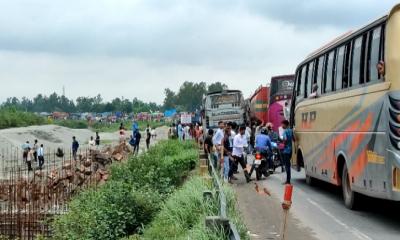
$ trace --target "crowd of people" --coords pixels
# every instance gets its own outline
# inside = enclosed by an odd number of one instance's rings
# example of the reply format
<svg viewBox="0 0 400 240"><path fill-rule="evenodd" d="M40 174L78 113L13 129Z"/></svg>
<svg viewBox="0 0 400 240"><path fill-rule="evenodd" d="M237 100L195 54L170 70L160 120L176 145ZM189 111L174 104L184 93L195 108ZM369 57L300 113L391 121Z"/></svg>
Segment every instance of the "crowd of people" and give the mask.
<svg viewBox="0 0 400 240"><path fill-rule="evenodd" d="M33 145L31 145L29 141L27 141L22 145L23 155L23 159L26 164L27 164L28 170L28 171L32 171L33 169L32 161L33 162L37 163L37 167L41 170L44 164L44 146L43 144L39 144L37 139L35 139Z"/></svg>
<svg viewBox="0 0 400 240"><path fill-rule="evenodd" d="M183 124L179 121L178 124L174 124L170 127L169 132L168 134L170 138L178 138L179 141L185 141L194 140L197 144L201 145L203 142L203 127L198 123L192 124L194 123L187 124Z"/></svg>
<svg viewBox="0 0 400 240"><path fill-rule="evenodd" d="M273 173L274 165L271 156L274 145L278 149L281 163L281 172L286 172L286 184L290 184L291 176L291 168L292 142L295 141L293 131L289 128L289 124L288 120L283 120L279 132L275 132L271 123L257 125L252 127L250 123L245 126L239 126L234 122L219 122L217 131L209 128L207 136L204 141L204 149L205 153L213 155L214 162L213 163L216 168L220 170L225 182L230 183L238 178L234 177L238 172L238 166L242 168L246 181L250 183L255 164L247 164L247 154L257 152L261 154L266 160L269 173Z"/></svg>
<svg viewBox="0 0 400 240"><path fill-rule="evenodd" d="M44 144L39 144L36 138L32 146L28 140L22 145L23 157L23 161L27 164L28 171L32 171L34 167L33 162L37 163L37 169L42 169L45 161ZM128 143L133 147L133 153L138 154L141 137L142 137L137 123L135 123L131 126L133 131ZM88 143L89 150L97 150L100 145L100 137L99 132L96 131L95 136L90 136ZM157 135L156 130L151 128L149 124L145 130L146 138L146 148L149 149L151 139L156 139ZM79 148L80 146L76 136L73 136L71 148L72 152L72 158L77 161ZM126 143L126 129L122 122L119 128L119 143ZM56 154L59 158L64 156L62 149L58 149L58 153Z"/></svg>

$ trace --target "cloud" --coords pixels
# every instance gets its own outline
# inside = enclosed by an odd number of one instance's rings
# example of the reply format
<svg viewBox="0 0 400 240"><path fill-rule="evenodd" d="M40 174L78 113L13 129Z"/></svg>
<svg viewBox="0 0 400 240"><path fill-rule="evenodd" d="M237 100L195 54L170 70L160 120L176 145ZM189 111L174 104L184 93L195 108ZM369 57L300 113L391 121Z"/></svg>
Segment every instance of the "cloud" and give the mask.
<svg viewBox="0 0 400 240"><path fill-rule="evenodd" d="M15 0L0 2L0 82L7 84L8 88L0 88L0 101L9 96L33 96L40 92L47 94L61 89L65 84L68 96L72 97L102 94L107 99L122 95L128 98L138 97L148 101L162 102L164 88L177 89L183 81L223 81L233 88L242 89L246 96L261 84L266 84L272 75L292 73L299 62L311 52L347 30L385 13L390 9L391 1L380 2L371 0L361 1L320 1L208 0L197 1L161 0L97 0L75 1L51 0Z"/></svg>
<svg viewBox="0 0 400 240"><path fill-rule="evenodd" d="M338 0L334 1L328 0L295 0L265 1L249 0L245 2L249 10L264 17L275 20L305 29L312 27L323 27L330 26L342 28L356 27L368 23L365 21L371 21L388 14L391 8L398 2L394 0L383 1L375 0Z"/></svg>

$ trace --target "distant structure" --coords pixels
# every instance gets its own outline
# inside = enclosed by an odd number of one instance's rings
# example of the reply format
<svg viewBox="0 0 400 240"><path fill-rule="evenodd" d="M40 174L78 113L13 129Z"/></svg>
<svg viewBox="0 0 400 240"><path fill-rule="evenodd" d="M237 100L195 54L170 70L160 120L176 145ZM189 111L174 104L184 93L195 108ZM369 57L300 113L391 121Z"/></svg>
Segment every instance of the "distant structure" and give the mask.
<svg viewBox="0 0 400 240"><path fill-rule="evenodd" d="M65 96L65 86L63 84L62 91L62 96Z"/></svg>

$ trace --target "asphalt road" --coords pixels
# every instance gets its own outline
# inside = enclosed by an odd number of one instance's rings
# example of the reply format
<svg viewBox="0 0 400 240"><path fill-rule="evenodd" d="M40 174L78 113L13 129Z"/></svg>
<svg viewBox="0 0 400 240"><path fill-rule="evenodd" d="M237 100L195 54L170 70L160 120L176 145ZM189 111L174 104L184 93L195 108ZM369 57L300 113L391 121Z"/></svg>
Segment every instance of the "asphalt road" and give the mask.
<svg viewBox="0 0 400 240"><path fill-rule="evenodd" d="M341 194L341 189L332 185L317 181L313 186L308 186L305 181L304 172L300 172L292 171L292 184L294 185L293 200L293 204L290 210L290 219L288 226L290 229L287 239L311 239L334 240L338 239L343 240L389 240L400 239L400 203L383 200L373 199L365 197L360 209L356 211L349 210L344 206ZM270 225L274 225L280 229L281 216L277 215L270 218L271 212L260 210L254 211L248 216L250 211L246 210L252 206L264 206L265 209L280 209L280 203L283 197L284 185L282 185L282 175L279 168L276 173L264 180L258 182L259 188L265 188L271 193L270 197L266 195L261 197L254 193L254 183L245 184L243 177L239 173L240 179L235 182L234 187L237 193L239 208L244 216L245 221L250 231L250 235L252 239L279 239L279 234L272 234L266 230ZM271 223L271 219L275 219L275 223ZM279 229L275 232L280 232Z"/></svg>

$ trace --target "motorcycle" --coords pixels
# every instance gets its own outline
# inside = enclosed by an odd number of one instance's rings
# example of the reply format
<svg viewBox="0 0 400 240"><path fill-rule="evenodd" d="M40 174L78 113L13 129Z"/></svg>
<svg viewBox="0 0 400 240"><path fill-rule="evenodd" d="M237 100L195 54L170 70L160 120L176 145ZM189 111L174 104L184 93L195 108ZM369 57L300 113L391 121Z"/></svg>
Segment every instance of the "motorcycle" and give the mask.
<svg viewBox="0 0 400 240"><path fill-rule="evenodd" d="M271 150L271 158L273 165L271 168L272 169L272 173L274 173L276 168L281 167L282 167L283 170L282 159L281 150L279 144L275 142L271 142L272 149Z"/></svg>
<svg viewBox="0 0 400 240"><path fill-rule="evenodd" d="M267 160L263 154L262 154L258 151L257 150L254 154L254 156L255 158L250 171L250 177L253 171L257 172L256 173L256 179L257 181L261 179L261 178L263 174L266 178L267 177L270 175L268 169L268 165Z"/></svg>

